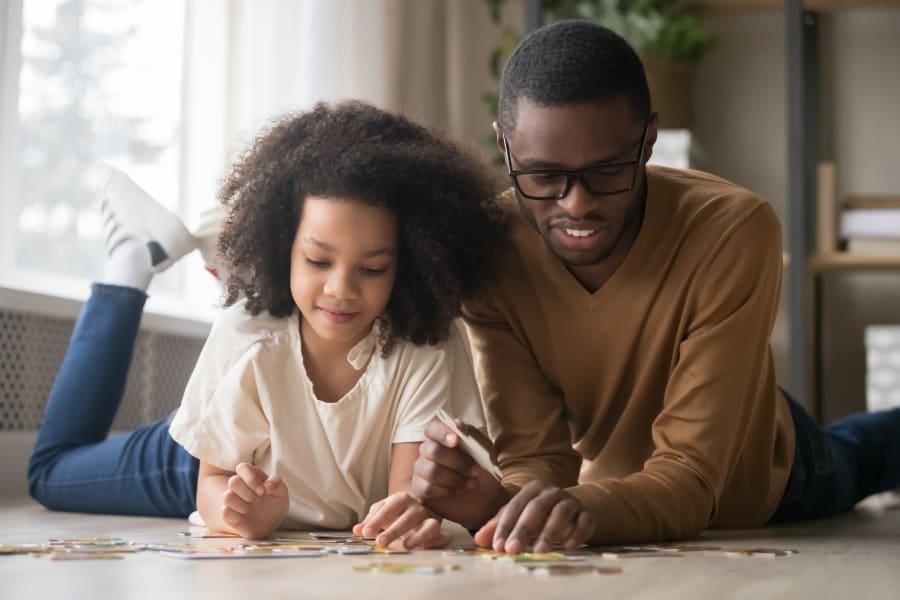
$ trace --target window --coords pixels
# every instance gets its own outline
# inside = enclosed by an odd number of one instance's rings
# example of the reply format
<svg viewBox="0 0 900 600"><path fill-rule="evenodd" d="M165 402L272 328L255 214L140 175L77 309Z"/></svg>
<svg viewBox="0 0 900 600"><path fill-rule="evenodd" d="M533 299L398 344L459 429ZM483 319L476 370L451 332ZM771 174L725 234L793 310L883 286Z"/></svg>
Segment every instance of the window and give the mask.
<svg viewBox="0 0 900 600"><path fill-rule="evenodd" d="M184 6L177 2L158 3L153 0L27 0L23 3L20 69L18 85L16 150L13 157L18 173L16 188L12 190L17 228L12 267L93 278L99 277L104 253L97 197L84 184L82 175L91 163L101 158L121 167L168 208L178 211L178 179Z"/></svg>

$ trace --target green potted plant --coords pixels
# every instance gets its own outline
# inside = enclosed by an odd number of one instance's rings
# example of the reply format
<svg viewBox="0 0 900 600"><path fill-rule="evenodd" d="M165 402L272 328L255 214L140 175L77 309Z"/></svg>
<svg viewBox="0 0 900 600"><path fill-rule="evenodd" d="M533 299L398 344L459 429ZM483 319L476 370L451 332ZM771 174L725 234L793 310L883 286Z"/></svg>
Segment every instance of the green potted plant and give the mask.
<svg viewBox="0 0 900 600"><path fill-rule="evenodd" d="M541 0L542 22L547 23L570 18L580 18L600 23L617 32L635 48L644 64L655 110L659 111L661 128L689 128L691 117L691 74L694 66L713 46L715 38L705 30L699 19L683 10L677 2L662 0ZM498 80L502 61L511 50L508 29L504 29L502 42L495 50L491 59L491 71ZM499 10L504 0L487 0L494 23L500 23ZM497 100L486 95L485 100L488 104Z"/></svg>

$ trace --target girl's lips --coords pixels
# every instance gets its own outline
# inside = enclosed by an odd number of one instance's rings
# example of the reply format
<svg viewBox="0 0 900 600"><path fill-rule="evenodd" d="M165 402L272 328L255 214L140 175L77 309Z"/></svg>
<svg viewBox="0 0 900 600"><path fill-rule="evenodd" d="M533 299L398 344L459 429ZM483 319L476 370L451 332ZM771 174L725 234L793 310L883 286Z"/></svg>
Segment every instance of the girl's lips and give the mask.
<svg viewBox="0 0 900 600"><path fill-rule="evenodd" d="M320 310L325 318L334 323L346 323L352 320L358 313L352 312L343 312L333 311L320 307Z"/></svg>

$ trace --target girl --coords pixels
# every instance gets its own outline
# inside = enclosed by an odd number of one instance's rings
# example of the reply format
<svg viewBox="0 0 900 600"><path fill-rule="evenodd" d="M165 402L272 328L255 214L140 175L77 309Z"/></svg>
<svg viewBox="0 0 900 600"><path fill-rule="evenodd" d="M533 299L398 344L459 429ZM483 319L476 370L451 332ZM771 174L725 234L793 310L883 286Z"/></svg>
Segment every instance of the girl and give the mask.
<svg viewBox="0 0 900 600"><path fill-rule="evenodd" d="M97 286L80 319L53 391L29 470L30 490L35 499L55 509L134 514L186 515L196 508L207 525L251 538L267 537L278 528L350 528L384 545L401 536L407 547L446 544L440 525L409 493L409 483L426 423L441 406L469 422L484 424L478 395L464 346L453 326L461 304L488 280L490 259L506 241L506 222L495 200L496 182L477 159L405 118L356 102L315 106L314 110L277 122L235 166L220 195L229 212L218 248L227 272L225 311L214 325L174 417L104 441L122 393L128 357L121 349L133 344L144 292L123 286ZM157 264L171 263L186 246L175 236L148 233L149 208L136 220L107 195L120 238L140 240ZM83 386L85 377L101 381L92 388Z"/></svg>

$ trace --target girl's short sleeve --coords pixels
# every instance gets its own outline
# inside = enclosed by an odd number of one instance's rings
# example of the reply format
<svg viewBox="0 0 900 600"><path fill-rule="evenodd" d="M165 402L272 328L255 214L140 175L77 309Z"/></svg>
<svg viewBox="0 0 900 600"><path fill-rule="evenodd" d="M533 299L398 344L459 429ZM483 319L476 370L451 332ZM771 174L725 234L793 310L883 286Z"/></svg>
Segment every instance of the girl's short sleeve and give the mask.
<svg viewBox="0 0 900 600"><path fill-rule="evenodd" d="M246 345L246 340L235 339L230 327L218 321L213 328L189 380L180 406L169 428L169 432L173 439L199 460L227 470L233 470L239 462L253 462L254 457L268 446L270 437L268 420L261 406L257 387L258 375L256 357L259 351L259 344Z"/></svg>
<svg viewBox="0 0 900 600"><path fill-rule="evenodd" d="M449 338L438 347L408 347L408 351L413 354L398 408L398 417L392 443L415 442L425 441L424 431L427 425L441 408L446 409L451 415L479 428L484 429L483 410L470 359L459 327L454 325Z"/></svg>

